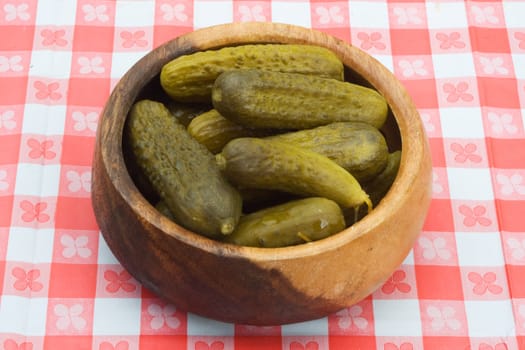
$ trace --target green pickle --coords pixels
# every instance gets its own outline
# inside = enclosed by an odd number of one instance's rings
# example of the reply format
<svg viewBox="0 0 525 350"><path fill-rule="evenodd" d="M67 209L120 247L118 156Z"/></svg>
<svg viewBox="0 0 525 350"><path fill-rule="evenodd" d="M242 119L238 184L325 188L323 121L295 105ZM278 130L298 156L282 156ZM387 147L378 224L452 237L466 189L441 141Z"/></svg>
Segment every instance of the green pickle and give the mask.
<svg viewBox="0 0 525 350"><path fill-rule="evenodd" d="M232 234L224 237L222 241L239 245L258 247L284 247L318 240L327 237L343 230L346 226L341 209L334 201L320 197L311 197L292 201L257 211L248 215L242 216L237 227Z"/></svg>
<svg viewBox="0 0 525 350"><path fill-rule="evenodd" d="M286 142L304 148L308 149L326 156L331 159L351 173L359 182L370 180L382 171L386 166L388 155L388 147L384 137L378 129L366 123L358 122L337 122L311 129L301 130L268 137L268 139Z"/></svg>
<svg viewBox="0 0 525 350"><path fill-rule="evenodd" d="M347 171L327 157L306 149L295 146L282 142L256 138L238 138L229 142L216 157L217 163L229 180L238 187L251 188L257 188L282 191L303 196L314 196L325 197L333 200L343 207L358 207L365 204L370 211L372 206L368 196L363 190L357 180Z"/></svg>
<svg viewBox="0 0 525 350"><path fill-rule="evenodd" d="M362 185L368 192L374 206L376 206L389 190L393 183L397 175L399 168L401 157L401 151L400 150L392 152L388 155L388 159L387 164L384 170L373 179L366 183Z"/></svg>
<svg viewBox="0 0 525 350"><path fill-rule="evenodd" d="M186 128L176 120L162 103L149 100L141 100L132 106L126 126L126 136L135 161L171 212L177 223L191 230L212 238L216 238L233 231L239 219L242 208L242 200L239 193L224 177L217 166L213 155L187 133Z"/></svg>
<svg viewBox="0 0 525 350"><path fill-rule="evenodd" d="M215 81L212 91L212 101L214 108L218 110L220 114L238 124L255 128L282 129L305 129L337 122L348 121L358 121L367 123L377 128L381 128L386 120L388 109L386 101L379 93L372 89L347 82L310 75L291 73L274 72L257 69L229 70L221 74Z"/></svg>

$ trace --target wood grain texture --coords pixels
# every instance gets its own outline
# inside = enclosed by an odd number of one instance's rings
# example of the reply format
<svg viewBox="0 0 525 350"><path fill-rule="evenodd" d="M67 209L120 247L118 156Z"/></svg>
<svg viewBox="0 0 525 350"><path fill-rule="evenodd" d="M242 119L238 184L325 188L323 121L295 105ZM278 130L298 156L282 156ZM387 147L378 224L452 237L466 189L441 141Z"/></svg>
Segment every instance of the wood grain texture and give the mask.
<svg viewBox="0 0 525 350"><path fill-rule="evenodd" d="M431 165L429 149L423 126L416 109L403 87L388 70L364 52L326 34L290 25L262 23L238 23L205 28L179 37L157 48L134 65L117 84L102 113L98 129L93 165L92 204L103 236L111 250L126 269L145 286L181 309L215 319L243 324L270 325L303 321L328 315L363 299L383 283L407 256L421 230L430 203L431 187ZM396 181L383 201L364 219L336 235L313 243L284 248L259 248L239 247L216 242L184 229L158 213L137 189L127 171L123 156L122 134L128 111L138 97L159 94L158 75L164 63L180 55L202 50L246 43L307 43L325 47L333 51L347 66L347 80L363 81L380 92L386 98L392 112L384 129L388 144L394 149L402 146L401 166Z"/></svg>

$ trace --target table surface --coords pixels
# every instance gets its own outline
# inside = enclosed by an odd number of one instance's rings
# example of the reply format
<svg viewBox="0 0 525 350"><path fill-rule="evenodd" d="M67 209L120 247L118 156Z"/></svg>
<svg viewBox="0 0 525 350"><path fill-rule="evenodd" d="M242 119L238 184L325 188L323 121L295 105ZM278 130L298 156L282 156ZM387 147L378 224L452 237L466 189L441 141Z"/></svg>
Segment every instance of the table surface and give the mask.
<svg viewBox="0 0 525 350"><path fill-rule="evenodd" d="M401 349L525 349L525 49L524 1L305 1L301 0L259 1L182 0L178 1L0 0L0 349L24 349L146 349L292 349ZM363 301L324 318L296 324L256 327L218 322L179 310L141 287L118 263L100 235L92 210L90 198L91 162L99 113L116 82L133 63L159 44L194 29L234 21L274 21L300 25L330 33L368 52L393 71L411 93L426 127L433 156L433 196L430 211L420 236L408 257L385 284Z"/></svg>

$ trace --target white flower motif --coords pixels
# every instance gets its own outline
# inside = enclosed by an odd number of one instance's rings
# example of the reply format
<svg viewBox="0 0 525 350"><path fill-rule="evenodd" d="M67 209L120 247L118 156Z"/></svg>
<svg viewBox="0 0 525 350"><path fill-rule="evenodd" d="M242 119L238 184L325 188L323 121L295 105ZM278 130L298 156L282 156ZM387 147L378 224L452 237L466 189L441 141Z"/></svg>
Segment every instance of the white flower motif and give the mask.
<svg viewBox="0 0 525 350"><path fill-rule="evenodd" d="M435 131L435 127L431 120L431 115L427 113L421 113L420 115L424 125L426 131L429 132L433 132Z"/></svg>
<svg viewBox="0 0 525 350"><path fill-rule="evenodd" d="M441 330L445 327L455 331L459 330L461 327L461 322L453 317L457 311L452 307L446 306L441 309L435 306L429 306L427 309L427 314L432 318L431 325L434 330Z"/></svg>
<svg viewBox="0 0 525 350"><path fill-rule="evenodd" d="M9 183L7 180L7 171L5 170L0 170L0 191L6 191L9 187Z"/></svg>
<svg viewBox="0 0 525 350"><path fill-rule="evenodd" d="M7 71L19 72L23 70L23 66L20 63L22 59L22 57L17 55L15 56L10 57L4 56L0 56L0 72L9 72Z"/></svg>
<svg viewBox="0 0 525 350"><path fill-rule="evenodd" d="M165 3L160 6L161 11L165 14L163 14L163 19L166 21L171 21L175 19L182 22L186 22L188 20L188 16L185 12L185 5L183 4L170 5L170 4Z"/></svg>
<svg viewBox="0 0 525 350"><path fill-rule="evenodd" d="M75 123L73 127L76 131L83 131L87 129L93 132L96 132L99 115L95 112L90 112L85 114L81 112L77 111L72 113L72 117Z"/></svg>
<svg viewBox="0 0 525 350"><path fill-rule="evenodd" d="M450 251L446 248L446 240L441 237L436 238L432 240L426 237L420 237L418 240L420 247L423 248L423 257L427 260L432 260L438 257L444 260L449 260L452 255Z"/></svg>
<svg viewBox="0 0 525 350"><path fill-rule="evenodd" d="M258 5L250 6L244 5L240 5L239 8L240 17L240 21L244 22L255 21L264 21L267 19L266 18L263 13L263 10L262 6Z"/></svg>
<svg viewBox="0 0 525 350"><path fill-rule="evenodd" d="M494 74L496 73L502 75L507 75L509 74L509 70L503 66L504 63L503 58L499 57L491 58L493 59L486 57L480 57L479 60L483 68L484 73L489 74Z"/></svg>
<svg viewBox="0 0 525 350"><path fill-rule="evenodd" d="M507 240L507 244L511 250L511 255L513 259L518 260L525 260L525 239L519 240L515 238L510 238Z"/></svg>
<svg viewBox="0 0 525 350"><path fill-rule="evenodd" d="M506 132L510 134L517 134L518 130L517 126L513 124L513 119L512 115L507 113L499 114L493 112L489 112L487 116L491 124L491 128L495 133L500 134Z"/></svg>
<svg viewBox="0 0 525 350"><path fill-rule="evenodd" d="M443 192L443 186L440 184L439 179L439 175L435 172L433 172L433 180L432 187L433 193L438 193L438 194Z"/></svg>
<svg viewBox="0 0 525 350"><path fill-rule="evenodd" d="M86 171L81 173L76 171L71 170L66 173L66 177L69 181L68 190L72 192L78 192L82 190L86 192L91 192L91 171Z"/></svg>
<svg viewBox="0 0 525 350"><path fill-rule="evenodd" d="M363 330L368 326L368 322L366 318L362 317L361 316L363 312L363 308L358 305L351 306L353 307L343 309L336 313L336 315L339 319L338 324L341 329L348 329L354 324L358 329Z"/></svg>
<svg viewBox="0 0 525 350"><path fill-rule="evenodd" d="M9 3L4 5L5 16L5 20L9 22L17 19L17 18L23 21L26 21L30 19L30 14L27 12L29 8L29 6L27 3L23 3L18 5L11 4Z"/></svg>
<svg viewBox="0 0 525 350"><path fill-rule="evenodd" d="M479 24L483 24L487 22L491 24L495 24L499 23L499 19L498 18L495 14L495 8L491 6L481 7L476 5L471 7L471 10L474 15L474 17L475 21Z"/></svg>
<svg viewBox="0 0 525 350"><path fill-rule="evenodd" d="M393 10L394 15L397 16L397 20L398 24L406 25L409 24L420 24L423 22L419 15L418 10L417 8L413 7L404 8L402 7L395 7Z"/></svg>
<svg viewBox="0 0 525 350"><path fill-rule="evenodd" d="M0 129L4 128L8 130L13 130L16 126L16 121L14 120L13 119L15 115L14 111L10 110L8 110L0 114Z"/></svg>
<svg viewBox="0 0 525 350"><path fill-rule="evenodd" d="M170 328L175 329L180 326L180 321L175 315L176 309L173 305L169 304L163 307L157 304L152 304L148 306L148 313L153 317L150 324L151 328L156 330L162 328L166 324Z"/></svg>
<svg viewBox="0 0 525 350"><path fill-rule="evenodd" d="M327 7L323 6L320 6L316 8L316 12L319 17L319 22L322 24L327 24L332 22L335 23L343 23L344 21L344 17L341 13L341 8L338 6L331 6Z"/></svg>
<svg viewBox="0 0 525 350"><path fill-rule="evenodd" d="M502 174L498 174L496 177L497 181L501 186L501 193L505 195L510 195L514 193L521 195L525 195L525 183L521 174L516 173L511 176L509 176Z"/></svg>
<svg viewBox="0 0 525 350"><path fill-rule="evenodd" d="M402 74L406 77L411 77L415 75L422 76L428 75L428 71L424 68L424 61L422 60L415 60L411 62L407 60L400 60L399 65L402 70Z"/></svg>
<svg viewBox="0 0 525 350"><path fill-rule="evenodd" d="M81 330L85 328L88 322L81 316L84 310L83 306L80 304L75 304L70 307L63 304L59 304L54 307L54 312L57 317L56 325L57 329L62 330L66 330L71 326L77 330Z"/></svg>
<svg viewBox="0 0 525 350"><path fill-rule="evenodd" d="M91 249L87 247L88 241L88 236L80 236L76 238L76 239L69 235L65 234L61 237L60 241L64 248L61 254L66 258L71 258L77 255L82 258L86 258L91 257L92 253Z"/></svg>
<svg viewBox="0 0 525 350"><path fill-rule="evenodd" d="M90 4L86 4L82 6L82 9L84 13L84 18L86 22L89 22L97 20L101 22L106 22L110 19L106 12L107 10L107 6L105 5L101 5L95 6Z"/></svg>
<svg viewBox="0 0 525 350"><path fill-rule="evenodd" d="M103 62L102 58L100 56L92 57L94 58L90 59L87 57L83 56L78 58L78 62L81 67L80 69L80 73L83 74L88 74L94 72L92 73L100 74L105 72L105 67L101 66Z"/></svg>

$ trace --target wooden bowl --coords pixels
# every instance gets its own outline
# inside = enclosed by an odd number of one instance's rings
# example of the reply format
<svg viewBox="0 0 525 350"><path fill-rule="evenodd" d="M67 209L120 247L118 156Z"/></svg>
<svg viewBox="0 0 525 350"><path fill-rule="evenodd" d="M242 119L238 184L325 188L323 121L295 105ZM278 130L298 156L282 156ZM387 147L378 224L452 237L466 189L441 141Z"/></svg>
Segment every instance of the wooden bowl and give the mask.
<svg viewBox="0 0 525 350"><path fill-rule="evenodd" d="M428 144L422 123L411 99L396 78L377 61L357 48L323 33L295 26L271 23L239 23L210 27L183 35L162 45L138 61L123 77L114 89L103 111L98 129L93 167L92 201L99 226L110 249L125 268L146 287L182 310L223 321L242 324L271 325L303 321L322 317L362 300L382 284L402 262L408 254L421 230L430 203L431 165ZM395 182L381 203L365 218L340 233L316 242L283 248L259 248L235 246L214 241L189 231L164 217L141 194L127 171L123 155L122 136L127 113L136 99L159 91L158 75L163 65L178 56L198 51L244 43L306 43L325 47L333 51L346 65L346 80L361 82L376 89L387 99L391 112L384 131L391 149L402 147L401 165Z"/></svg>

